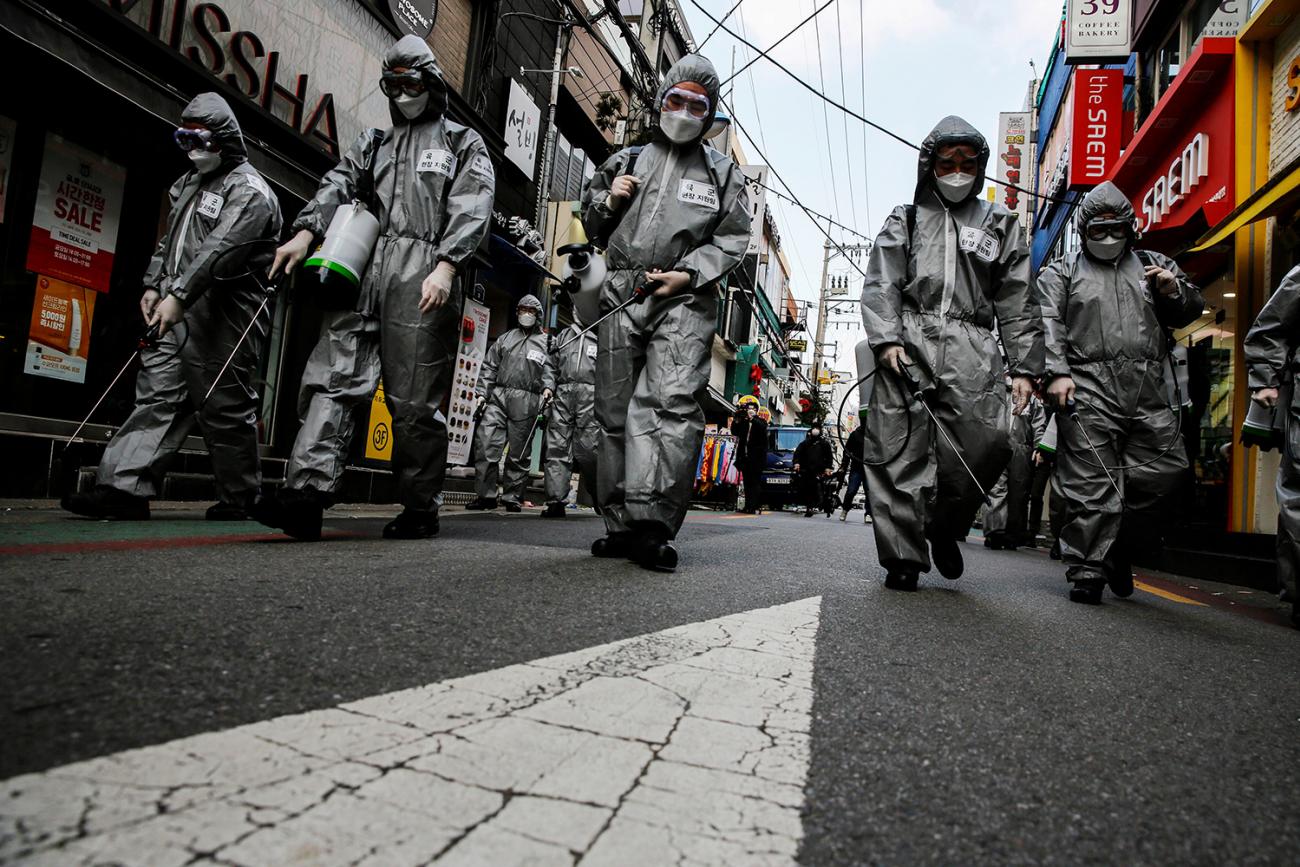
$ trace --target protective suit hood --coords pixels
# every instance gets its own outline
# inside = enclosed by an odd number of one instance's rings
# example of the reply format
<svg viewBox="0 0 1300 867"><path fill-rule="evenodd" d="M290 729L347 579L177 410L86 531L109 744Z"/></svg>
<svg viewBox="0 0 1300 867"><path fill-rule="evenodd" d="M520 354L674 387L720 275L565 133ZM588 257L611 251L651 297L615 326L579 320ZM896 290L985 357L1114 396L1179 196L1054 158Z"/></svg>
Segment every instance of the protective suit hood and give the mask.
<svg viewBox="0 0 1300 867"><path fill-rule="evenodd" d="M535 295L527 294L519 300L515 306L517 309L523 307L529 307L535 309L540 313L544 309L540 300Z"/></svg>
<svg viewBox="0 0 1300 867"><path fill-rule="evenodd" d="M711 127L719 109L720 80L711 61L699 54L688 54L676 62L665 75L656 97L656 112L670 89L681 82L693 82L705 88L710 104L710 112L703 120L700 136L694 141L700 141ZM662 140L667 140L661 131L657 136Z"/></svg>
<svg viewBox="0 0 1300 867"><path fill-rule="evenodd" d="M389 99L390 115L394 124L403 124L437 119L445 114L448 104L448 92L443 74L429 45L417 36L408 34L397 41L387 52L384 59L384 70L391 70L397 68L418 69L422 71L426 88L430 96L427 106L421 114L408 120Z"/></svg>
<svg viewBox="0 0 1300 867"><path fill-rule="evenodd" d="M976 179L966 200L979 195L983 191L990 150L986 140L980 132L965 120L957 116L948 116L941 120L922 142L918 159L918 179L914 195L914 203L921 204L927 192L935 189L934 167L938 148L954 144L970 144L975 146L977 167Z"/></svg>
<svg viewBox="0 0 1300 867"><path fill-rule="evenodd" d="M243 162L247 157L247 151L240 127L233 111L225 100L215 93L205 92L197 95L182 111L181 118L183 123L199 123L213 133L213 141L220 147L224 162L228 161Z"/></svg>
<svg viewBox="0 0 1300 867"><path fill-rule="evenodd" d="M1102 214L1114 213L1116 218L1131 221L1135 218L1134 208L1125 194L1110 181L1105 181L1089 192L1082 201L1076 216L1076 226L1081 236L1085 231L1088 223Z"/></svg>

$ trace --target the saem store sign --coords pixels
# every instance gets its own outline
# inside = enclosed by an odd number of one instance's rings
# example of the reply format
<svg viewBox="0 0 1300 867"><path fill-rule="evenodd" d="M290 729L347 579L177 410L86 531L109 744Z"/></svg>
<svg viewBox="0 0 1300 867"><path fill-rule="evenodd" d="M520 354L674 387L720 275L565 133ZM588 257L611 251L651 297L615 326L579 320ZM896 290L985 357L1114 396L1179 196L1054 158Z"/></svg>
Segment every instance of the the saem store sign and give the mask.
<svg viewBox="0 0 1300 867"><path fill-rule="evenodd" d="M1234 171L1234 129L1233 54L1234 40L1225 38L1206 38L1129 145L1113 173L1113 180L1134 204L1140 228L1159 247L1159 238L1166 235L1180 241L1183 235L1197 236L1222 220L1235 206Z"/></svg>
<svg viewBox="0 0 1300 867"><path fill-rule="evenodd" d="M314 0L221 0L212 3L195 0L96 0L139 27L292 128L302 138L334 157L365 126L383 126L388 123L386 106L376 87L383 53L393 36L358 2ZM373 76L358 75L363 70L373 70Z"/></svg>

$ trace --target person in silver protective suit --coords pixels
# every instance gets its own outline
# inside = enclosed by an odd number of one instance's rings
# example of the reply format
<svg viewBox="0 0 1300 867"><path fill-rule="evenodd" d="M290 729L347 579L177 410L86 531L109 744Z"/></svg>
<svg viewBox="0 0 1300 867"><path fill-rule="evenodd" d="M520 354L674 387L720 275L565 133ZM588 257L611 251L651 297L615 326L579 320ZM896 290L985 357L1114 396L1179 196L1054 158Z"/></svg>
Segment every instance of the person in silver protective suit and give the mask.
<svg viewBox="0 0 1300 867"><path fill-rule="evenodd" d="M230 106L215 93L200 93L184 108L175 138L193 165L169 190L171 208L167 228L145 273L141 310L148 325L159 328L158 346L142 350L134 410L110 440L97 471L95 488L91 492L65 496L63 507L76 513L101 518L148 519L150 499L159 495L166 467L197 421L209 452L220 502L207 511L209 520L241 520L260 495L261 479L257 431L258 395L253 386L270 322L269 312L260 310L265 293L253 277L216 283L212 267L225 252L247 242L277 240L282 224L279 202L259 172L250 165L240 127ZM220 261L220 271L233 276L247 269L241 253L233 253ZM231 363L209 398L204 400L228 358Z"/></svg>
<svg viewBox="0 0 1300 867"><path fill-rule="evenodd" d="M1167 398L1169 330L1188 325L1203 313L1203 297L1171 259L1152 251L1135 251L1134 211L1126 196L1109 181L1090 191L1081 204L1075 219L1085 248L1065 255L1044 268L1036 281L1045 323L1047 355L1045 379L1049 404L1058 410L1058 450L1052 495L1062 494L1066 511L1060 542L1072 601L1097 604L1107 583L1118 597L1130 595L1133 589L1131 569L1132 540L1160 538L1159 510L1189 465L1180 434L1180 414Z"/></svg>
<svg viewBox="0 0 1300 867"><path fill-rule="evenodd" d="M1244 356L1252 398L1257 403L1284 415L1284 436L1276 488L1278 508L1277 559L1279 581L1293 605L1292 623L1300 628L1300 590L1297 579L1300 574L1300 405L1294 385L1294 350L1300 343L1300 266L1290 271L1261 310L1245 339ZM1290 395L1282 389L1291 385ZM1285 395L1291 399L1280 404Z"/></svg>
<svg viewBox="0 0 1300 867"><path fill-rule="evenodd" d="M373 189L380 235L362 281L355 309L328 315L303 377L299 405L302 422L286 470L285 486L257 519L299 538L319 539L323 509L333 503L342 481L356 411L371 400L382 370L385 400L393 418L392 466L403 511L383 529L384 538L409 539L436 536L446 470L449 431L441 407L450 388L464 296L458 274L489 232L495 181L492 161L478 132L447 119L448 89L429 45L411 34L395 42L385 58L379 87L390 100L391 128L362 132L293 223L294 237L277 251L276 267L292 270L323 237L338 207L350 203L361 189Z"/></svg>
<svg viewBox="0 0 1300 867"><path fill-rule="evenodd" d="M478 421L475 444L476 460L476 498L465 506L472 510L493 510L498 505L498 465L507 447L505 472L501 481L501 502L508 512L520 512L532 454L532 434L539 428L538 419L554 394L556 378L548 337L541 325L542 305L537 296L527 295L516 304L518 327L501 334L487 351L475 390L480 403L476 414Z"/></svg>
<svg viewBox="0 0 1300 867"><path fill-rule="evenodd" d="M1027 409L1018 415L1010 414L1009 424L1012 455L1006 469L989 493L992 503L985 511L983 529L985 546L992 549L1014 550L1024 543L1028 525L1030 502L1035 467L1042 458L1036 458L1038 444L1041 440L1047 425L1047 412L1038 397L1031 397Z"/></svg>
<svg viewBox="0 0 1300 867"><path fill-rule="evenodd" d="M583 190L582 217L589 238L607 248L609 272L602 294L602 308L608 311L645 286L653 295L608 319L599 329L595 408L603 433L598 458L598 499L608 535L593 544L592 554L601 557L631 557L647 568L675 569L678 554L671 544L685 518L702 437L704 416L696 396L707 384L716 317L718 284L743 258L751 229L744 174L727 156L701 142L718 108L719 79L711 63L700 55L686 55L668 71L655 101L660 120L654 140L640 149L624 149L602 164Z"/></svg>
<svg viewBox="0 0 1300 867"><path fill-rule="evenodd" d="M966 121L948 116L922 142L914 204L895 208L877 237L868 260L861 304L866 334L884 372L872 392L866 423L866 453L871 462L897 454L897 458L881 466L867 466L868 488L880 561L887 571L886 588L915 591L919 574L934 564L945 578L956 579L963 571L959 542L971 525L983 497L957 455L905 387L902 373L911 375L925 392L927 401L985 491L995 483L1010 459L1005 375L1012 376L1014 412L1024 411L1043 360L1041 315L1031 289L1028 252L1021 227L1011 212L980 197L990 149L981 134ZM998 348L999 334L1011 366L1006 371Z"/></svg>
<svg viewBox="0 0 1300 867"><path fill-rule="evenodd" d="M564 517L575 465L579 472L580 483L591 493L595 481L596 455L601 436L600 427L595 417L595 370L597 354L597 340L595 335L581 333L584 324L575 306L575 323L555 336L552 354L556 378L556 396L550 408L546 433L545 482L547 503L541 517Z"/></svg>

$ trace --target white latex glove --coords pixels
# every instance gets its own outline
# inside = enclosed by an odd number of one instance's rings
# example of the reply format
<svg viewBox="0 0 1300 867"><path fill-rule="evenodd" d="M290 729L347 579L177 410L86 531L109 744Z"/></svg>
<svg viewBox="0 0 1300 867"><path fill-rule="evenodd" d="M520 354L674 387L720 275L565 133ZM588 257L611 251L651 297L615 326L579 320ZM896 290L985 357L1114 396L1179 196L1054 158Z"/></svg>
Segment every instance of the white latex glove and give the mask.
<svg viewBox="0 0 1300 867"><path fill-rule="evenodd" d="M613 210L621 209L635 194L641 180L631 175L622 175L615 178L611 185L606 202L607 207Z"/></svg>
<svg viewBox="0 0 1300 867"><path fill-rule="evenodd" d="M296 268L306 257L315 239L314 235L310 230L302 229L291 239L276 249L269 275L272 279L282 271L287 274Z"/></svg>
<svg viewBox="0 0 1300 867"><path fill-rule="evenodd" d="M183 319L185 309L183 304L173 296L169 295L161 300L155 307L152 316L148 321L149 326L158 326L158 337L163 337L178 323Z"/></svg>
<svg viewBox="0 0 1300 867"><path fill-rule="evenodd" d="M160 301L161 297L160 293L156 290L148 287L140 298L140 308L145 322L149 323L156 308Z"/></svg>
<svg viewBox="0 0 1300 867"><path fill-rule="evenodd" d="M647 281L657 281L661 284L652 292L653 296L662 298L669 297L690 289L691 277L689 273L682 271L663 271L653 270L646 272Z"/></svg>
<svg viewBox="0 0 1300 867"><path fill-rule="evenodd" d="M878 360L880 364L887 367L897 373L902 374L902 365L911 365L912 362L901 345L892 345L884 349L880 354Z"/></svg>
<svg viewBox="0 0 1300 867"><path fill-rule="evenodd" d="M1012 378L1012 392L1014 403L1013 415L1021 415L1028 406L1033 392L1033 383L1031 378L1021 376Z"/></svg>
<svg viewBox="0 0 1300 867"><path fill-rule="evenodd" d="M422 314L427 313L442 306L450 294L453 280L456 274L456 268L445 260L439 262L432 273L428 275L422 283L419 310Z"/></svg>
<svg viewBox="0 0 1300 867"><path fill-rule="evenodd" d="M1048 396L1052 398L1054 405L1058 408L1065 409L1074 398L1076 387L1072 378L1068 376L1060 376L1053 380L1047 390Z"/></svg>

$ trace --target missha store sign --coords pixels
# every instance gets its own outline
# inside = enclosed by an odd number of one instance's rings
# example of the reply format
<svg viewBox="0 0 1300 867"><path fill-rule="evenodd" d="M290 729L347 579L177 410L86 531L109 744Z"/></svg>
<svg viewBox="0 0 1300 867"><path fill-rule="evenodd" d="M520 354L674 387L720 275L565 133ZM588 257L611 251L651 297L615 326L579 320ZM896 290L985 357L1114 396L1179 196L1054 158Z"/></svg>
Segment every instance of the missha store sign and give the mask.
<svg viewBox="0 0 1300 867"><path fill-rule="evenodd" d="M365 128L390 124L387 104L377 88L382 57L395 38L373 13L357 0L219 0L210 3L193 0L84 0L102 3L213 76L245 95L249 101L283 121L307 141L335 157Z"/></svg>

